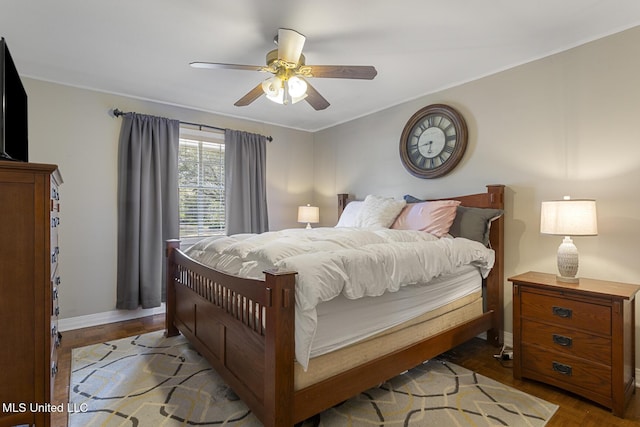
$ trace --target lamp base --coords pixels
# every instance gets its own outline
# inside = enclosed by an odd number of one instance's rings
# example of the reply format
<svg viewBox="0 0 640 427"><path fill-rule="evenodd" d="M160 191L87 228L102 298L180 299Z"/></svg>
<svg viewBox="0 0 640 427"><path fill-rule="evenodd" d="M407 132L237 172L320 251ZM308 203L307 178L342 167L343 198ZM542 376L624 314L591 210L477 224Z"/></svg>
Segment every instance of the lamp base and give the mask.
<svg viewBox="0 0 640 427"><path fill-rule="evenodd" d="M569 236L566 236L560 245L557 252L557 266L560 274L557 276L557 280L570 283L578 283L579 279L575 277L578 271L579 259L578 251L572 240Z"/></svg>
<svg viewBox="0 0 640 427"><path fill-rule="evenodd" d="M577 277L567 277L559 275L556 275L556 280L561 282L570 283L579 283L579 278Z"/></svg>

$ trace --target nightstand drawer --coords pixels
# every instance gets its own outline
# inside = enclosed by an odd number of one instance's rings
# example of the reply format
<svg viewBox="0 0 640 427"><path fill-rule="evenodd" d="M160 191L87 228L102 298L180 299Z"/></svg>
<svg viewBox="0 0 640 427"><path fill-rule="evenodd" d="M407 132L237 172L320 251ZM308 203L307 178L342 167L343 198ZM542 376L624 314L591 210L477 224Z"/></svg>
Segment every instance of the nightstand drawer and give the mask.
<svg viewBox="0 0 640 427"><path fill-rule="evenodd" d="M611 367L588 362L588 361L532 345L522 344L522 371L524 376L539 379L540 375L557 383L561 383L564 388L571 389L580 388L607 397L611 397L612 385Z"/></svg>
<svg viewBox="0 0 640 427"><path fill-rule="evenodd" d="M562 295L554 296L525 291L523 288L521 299L521 316L524 318L533 318L537 320L544 321L570 328L574 328L610 336L611 334L611 308L608 306L595 304L587 302L574 300Z"/></svg>
<svg viewBox="0 0 640 427"><path fill-rule="evenodd" d="M522 344L532 344L569 355L585 359L607 365L611 365L611 339L553 325L545 324L524 319L522 320Z"/></svg>

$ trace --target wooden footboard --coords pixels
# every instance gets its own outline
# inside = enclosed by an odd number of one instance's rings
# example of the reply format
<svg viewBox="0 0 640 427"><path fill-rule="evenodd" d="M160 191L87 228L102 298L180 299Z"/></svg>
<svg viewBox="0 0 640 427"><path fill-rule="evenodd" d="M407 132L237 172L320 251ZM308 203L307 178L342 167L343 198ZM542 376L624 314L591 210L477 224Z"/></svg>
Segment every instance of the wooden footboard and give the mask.
<svg viewBox="0 0 640 427"><path fill-rule="evenodd" d="M504 219L494 221L491 230L491 244L496 253L496 263L490 275L484 282L485 312L475 319L301 390L294 391L294 298L295 272L265 272L265 281L240 278L225 274L207 267L191 259L179 250L179 241L167 241L167 296L166 329L167 335L175 335L181 332L267 427L288 427L417 365L486 331L489 341L497 345L502 342L503 252ZM457 197L466 206L503 208L503 186L488 186L487 193ZM343 197L339 203L343 207L347 200Z"/></svg>
<svg viewBox="0 0 640 427"><path fill-rule="evenodd" d="M293 400L294 326L294 297L295 273L266 272L265 281L246 279L220 273L192 260L179 250L179 240L167 242L167 301L166 330L168 336L175 335L180 331L190 342L211 364L216 371L267 426L292 426L290 404Z"/></svg>

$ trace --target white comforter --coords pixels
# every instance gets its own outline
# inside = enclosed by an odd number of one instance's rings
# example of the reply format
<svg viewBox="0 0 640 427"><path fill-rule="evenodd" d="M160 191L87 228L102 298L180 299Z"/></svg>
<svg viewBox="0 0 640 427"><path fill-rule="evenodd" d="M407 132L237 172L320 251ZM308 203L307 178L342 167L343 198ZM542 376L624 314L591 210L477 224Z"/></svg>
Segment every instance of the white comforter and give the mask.
<svg viewBox="0 0 640 427"><path fill-rule="evenodd" d="M260 279L264 278L263 270L275 268L288 271L297 271L295 343L296 359L306 370L317 325L316 305L321 302L330 300L341 294L352 299L397 291L402 286L418 283L425 283L438 276L451 273L460 266L471 264L479 268L483 277L487 276L494 263L494 251L477 242L461 238L437 238L425 232L405 230L346 228L318 228L314 229L290 229L260 234L241 234L222 238L216 237L205 239L191 247L187 252L190 257L202 263L231 274Z"/></svg>

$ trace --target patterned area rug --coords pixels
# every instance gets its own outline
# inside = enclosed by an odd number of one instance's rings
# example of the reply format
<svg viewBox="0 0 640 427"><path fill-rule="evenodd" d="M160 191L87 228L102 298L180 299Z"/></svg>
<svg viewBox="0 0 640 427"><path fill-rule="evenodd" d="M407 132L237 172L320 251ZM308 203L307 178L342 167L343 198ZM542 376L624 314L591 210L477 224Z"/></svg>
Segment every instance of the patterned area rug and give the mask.
<svg viewBox="0 0 640 427"><path fill-rule="evenodd" d="M69 427L102 426L168 426L189 425L212 426L262 426L258 420L224 383L203 358L191 348L182 336L165 338L162 331L141 335L73 350L69 403L76 411L69 414ZM559 407L494 381L449 362L432 360L397 377L377 388L371 389L304 422L303 427L336 426L544 426Z"/></svg>

